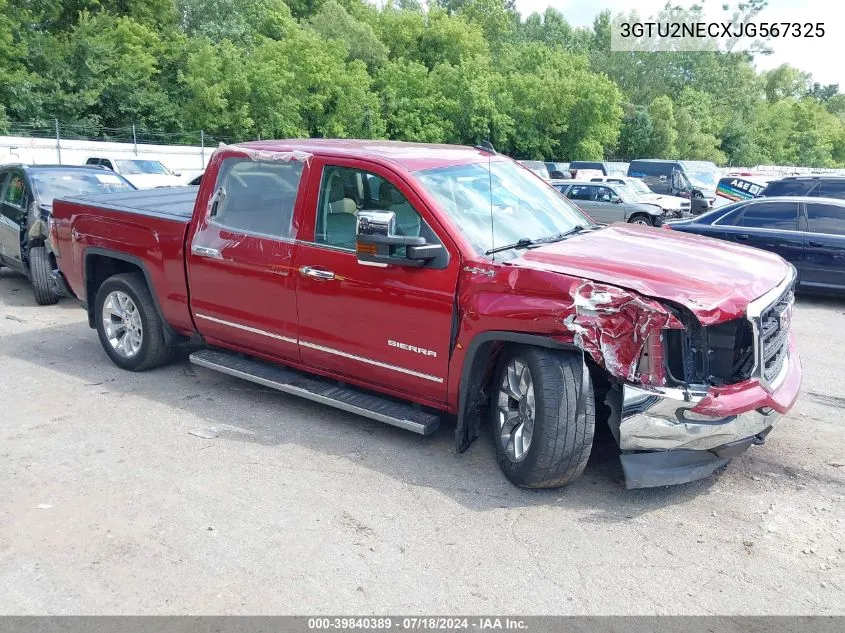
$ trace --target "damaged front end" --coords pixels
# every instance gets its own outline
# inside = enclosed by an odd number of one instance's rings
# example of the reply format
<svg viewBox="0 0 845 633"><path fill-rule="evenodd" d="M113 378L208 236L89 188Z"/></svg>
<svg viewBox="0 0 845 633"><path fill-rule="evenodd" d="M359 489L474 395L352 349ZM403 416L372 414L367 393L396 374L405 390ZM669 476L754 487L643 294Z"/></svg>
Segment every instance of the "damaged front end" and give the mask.
<svg viewBox="0 0 845 633"><path fill-rule="evenodd" d="M790 324L795 274L793 269L781 284L750 304L746 317L704 326L689 309L652 300L613 286L584 281L574 289L572 311L563 322L576 341L611 378L605 399L610 411L608 422L621 450L621 461L629 489L683 483L706 477L752 445L762 443L776 421L794 404L800 382L800 363L790 343Z"/></svg>

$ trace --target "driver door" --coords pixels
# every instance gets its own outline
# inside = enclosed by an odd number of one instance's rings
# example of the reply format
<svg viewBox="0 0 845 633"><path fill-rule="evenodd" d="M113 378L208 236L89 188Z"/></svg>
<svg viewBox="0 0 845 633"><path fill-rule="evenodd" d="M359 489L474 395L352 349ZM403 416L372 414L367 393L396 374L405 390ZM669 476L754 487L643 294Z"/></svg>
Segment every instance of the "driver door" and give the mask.
<svg viewBox="0 0 845 633"><path fill-rule="evenodd" d="M363 380L418 402L444 403L447 398L449 352L460 256L444 231L440 230L413 189L400 177L379 166L362 161L334 159L329 164L315 157L312 168L321 186L310 187L302 239L297 244L295 260L296 289L299 314L299 339L302 362L332 374ZM425 237L428 243L441 242L450 254L441 264L416 267L398 264L360 264L355 253L357 214L358 210L386 210L395 212L399 234Z"/></svg>
<svg viewBox="0 0 845 633"><path fill-rule="evenodd" d="M0 190L2 190L2 199L0 199L0 251L6 264L22 271L25 270L21 250L21 237L26 225L27 203L30 198L24 174L18 170L12 170L6 174L0 175Z"/></svg>

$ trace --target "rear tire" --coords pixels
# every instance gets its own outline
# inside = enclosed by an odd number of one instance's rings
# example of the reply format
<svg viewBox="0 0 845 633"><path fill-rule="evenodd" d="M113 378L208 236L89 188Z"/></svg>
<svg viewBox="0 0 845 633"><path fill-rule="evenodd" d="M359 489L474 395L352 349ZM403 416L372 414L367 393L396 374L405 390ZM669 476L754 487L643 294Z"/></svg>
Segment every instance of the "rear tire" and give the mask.
<svg viewBox="0 0 845 633"><path fill-rule="evenodd" d="M31 282L36 302L39 305L52 305L57 303L59 299L58 295L53 291L54 285L52 277L52 268L49 255L44 246L29 248L29 265Z"/></svg>
<svg viewBox="0 0 845 633"><path fill-rule="evenodd" d="M595 424L594 398L589 373L584 376L583 358L575 354L533 347L515 347L504 352L500 358L491 391L491 426L498 462L506 477L517 486L528 488L551 488L565 486L579 477L585 468L592 446ZM583 399L579 411L579 394ZM529 416L534 418L529 428Z"/></svg>
<svg viewBox="0 0 845 633"><path fill-rule="evenodd" d="M653 220L649 216L645 214L635 214L629 219L629 223L637 225L646 226L653 226L654 224Z"/></svg>
<svg viewBox="0 0 845 633"><path fill-rule="evenodd" d="M166 363L171 358L172 350L167 344L162 322L144 276L140 273L124 273L110 277L100 286L95 299L95 316L96 327L102 346L113 362L121 368L130 371L144 371Z"/></svg>

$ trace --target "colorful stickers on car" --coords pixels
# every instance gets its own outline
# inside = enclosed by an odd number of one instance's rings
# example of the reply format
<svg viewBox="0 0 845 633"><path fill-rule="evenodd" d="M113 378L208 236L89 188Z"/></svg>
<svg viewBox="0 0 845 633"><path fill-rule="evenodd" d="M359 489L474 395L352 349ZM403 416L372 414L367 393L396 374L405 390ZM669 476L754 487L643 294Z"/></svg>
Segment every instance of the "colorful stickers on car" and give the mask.
<svg viewBox="0 0 845 633"><path fill-rule="evenodd" d="M718 184L716 194L732 201L744 200L759 196L762 192L765 186L739 177L727 177L720 179Z"/></svg>

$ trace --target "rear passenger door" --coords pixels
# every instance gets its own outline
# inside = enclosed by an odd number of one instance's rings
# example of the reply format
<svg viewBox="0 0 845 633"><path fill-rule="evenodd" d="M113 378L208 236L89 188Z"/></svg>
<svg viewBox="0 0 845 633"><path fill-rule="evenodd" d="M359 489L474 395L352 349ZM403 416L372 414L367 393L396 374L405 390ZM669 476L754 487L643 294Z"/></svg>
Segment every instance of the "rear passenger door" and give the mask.
<svg viewBox="0 0 845 633"><path fill-rule="evenodd" d="M845 289L845 206L820 203L806 203L807 223L807 231L804 235L805 245L805 256L802 283L822 289Z"/></svg>
<svg viewBox="0 0 845 633"><path fill-rule="evenodd" d="M759 202L752 201L743 206L740 210L719 223L723 228L726 239L750 246L776 253L794 265L802 275L804 247L804 238L798 229L799 203L790 201L766 201L761 198Z"/></svg>
<svg viewBox="0 0 845 633"><path fill-rule="evenodd" d="M300 204L300 181L306 182L307 167L299 161L259 160L236 156L224 158L218 171L214 195L204 216L199 219L191 236L187 264L191 306L197 329L209 343L272 358L298 360L298 321L293 264L296 210Z"/></svg>

